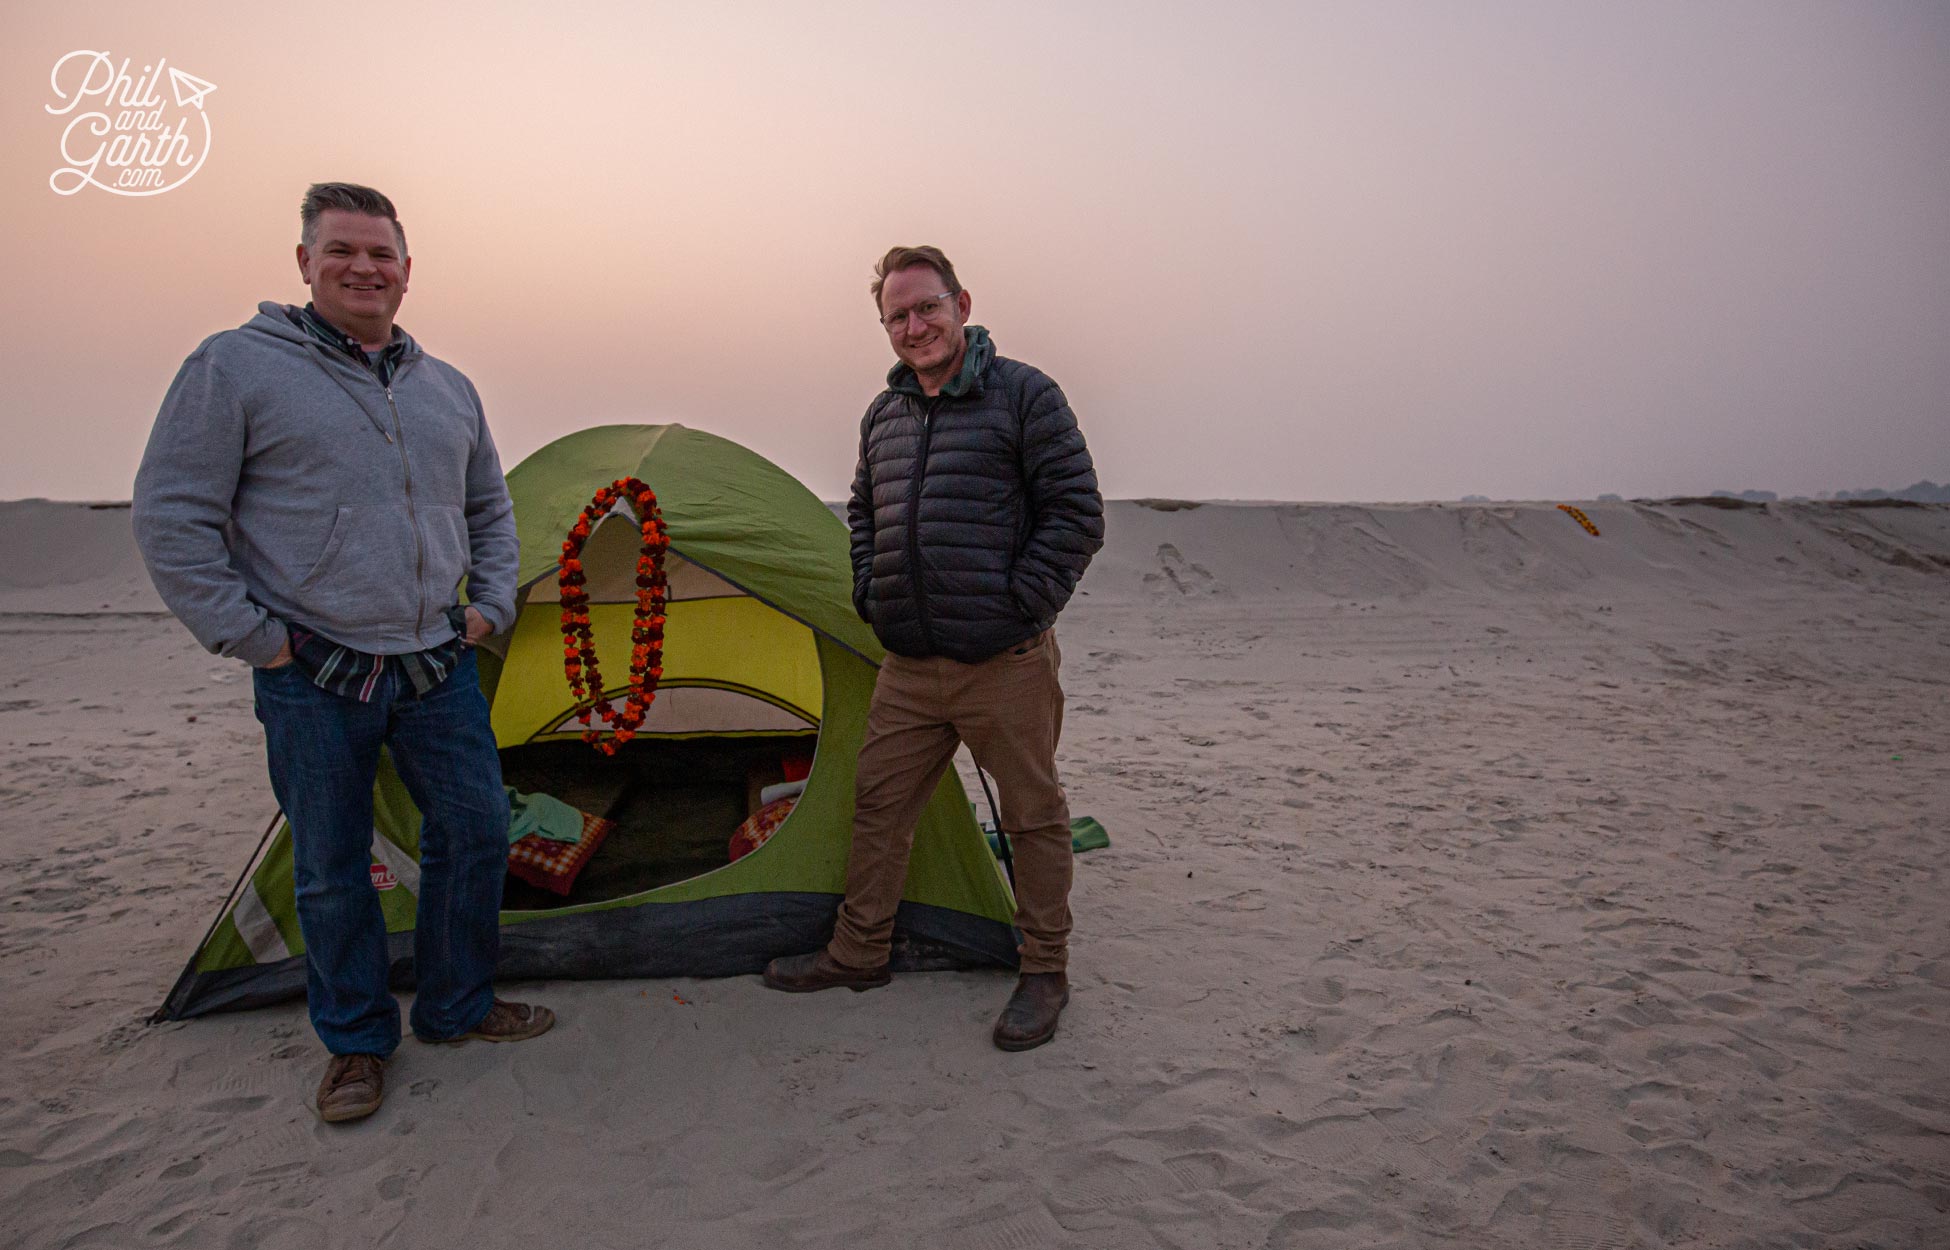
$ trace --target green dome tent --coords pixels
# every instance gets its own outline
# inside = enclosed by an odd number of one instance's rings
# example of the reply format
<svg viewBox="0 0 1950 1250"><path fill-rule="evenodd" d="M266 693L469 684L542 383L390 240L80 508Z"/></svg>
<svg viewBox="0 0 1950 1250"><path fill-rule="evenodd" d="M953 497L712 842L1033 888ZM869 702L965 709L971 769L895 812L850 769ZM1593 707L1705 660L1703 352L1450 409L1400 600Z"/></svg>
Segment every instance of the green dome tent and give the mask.
<svg viewBox="0 0 1950 1250"><path fill-rule="evenodd" d="M846 527L801 484L765 459L730 441L679 425L607 426L571 434L537 451L508 474L521 544L517 624L482 649L480 669L509 785L553 795L616 824L564 898L511 879L503 901L500 978L707 976L755 973L773 956L816 948L830 934L849 849L855 764L881 649L852 609ZM639 736L610 758L584 744L563 673L556 572L563 536L599 486L633 475L656 491L671 537L663 681ZM1015 966L1012 896L952 769L923 813L896 927L896 966ZM290 826L278 817L157 1016L172 1020L303 996L304 947L294 906ZM420 816L384 759L375 790L373 876L387 921L396 986L410 985ZM613 515L597 527L584 549L593 628L612 681L626 673L638 537L630 517ZM782 760L812 756L803 795L768 842L730 863L726 846L762 781L782 778Z"/></svg>

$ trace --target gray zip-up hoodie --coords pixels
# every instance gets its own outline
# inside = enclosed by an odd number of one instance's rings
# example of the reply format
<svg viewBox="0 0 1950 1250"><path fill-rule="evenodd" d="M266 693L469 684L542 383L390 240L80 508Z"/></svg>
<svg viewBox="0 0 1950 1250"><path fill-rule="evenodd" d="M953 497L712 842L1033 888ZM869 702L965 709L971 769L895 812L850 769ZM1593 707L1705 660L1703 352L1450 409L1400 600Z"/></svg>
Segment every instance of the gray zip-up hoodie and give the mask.
<svg viewBox="0 0 1950 1250"><path fill-rule="evenodd" d="M445 615L466 576L469 600L499 633L513 623L518 547L512 506L477 392L464 374L409 343L389 388L347 356L329 351L299 328L294 308L266 301L248 324L207 338L185 361L162 404L136 479L133 515L135 538L161 598L208 650L258 666L273 662L287 638L285 622L299 622L335 641L372 654L403 654L439 645L455 635Z"/></svg>

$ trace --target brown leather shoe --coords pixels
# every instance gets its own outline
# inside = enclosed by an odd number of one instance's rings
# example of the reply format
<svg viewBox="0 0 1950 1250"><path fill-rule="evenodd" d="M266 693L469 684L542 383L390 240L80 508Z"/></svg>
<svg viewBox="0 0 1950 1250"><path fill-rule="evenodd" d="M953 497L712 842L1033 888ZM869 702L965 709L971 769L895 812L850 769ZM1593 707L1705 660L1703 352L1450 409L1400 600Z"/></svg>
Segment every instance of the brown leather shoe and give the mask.
<svg viewBox="0 0 1950 1250"><path fill-rule="evenodd" d="M1023 973L1016 989L995 1025L993 1039L996 1046L1005 1051L1022 1051L1042 1045L1054 1037L1061 1011L1069 999L1066 973Z"/></svg>
<svg viewBox="0 0 1950 1250"><path fill-rule="evenodd" d="M384 1060L372 1054L349 1054L332 1056L316 1094L316 1107L322 1121L335 1123L362 1119L374 1113L382 1104L384 1091Z"/></svg>
<svg viewBox="0 0 1950 1250"><path fill-rule="evenodd" d="M529 1039L547 1032L556 1021L551 1009L540 1006L508 1002L496 998L485 1017L471 1030L451 1038L439 1039L442 1043L457 1043L469 1040L482 1040L492 1042L515 1042Z"/></svg>
<svg viewBox="0 0 1950 1250"><path fill-rule="evenodd" d="M823 949L813 953L777 958L769 963L763 974L764 985L774 989L789 992L811 992L842 986L859 992L887 985L892 977L886 965L875 968L854 968L838 963Z"/></svg>

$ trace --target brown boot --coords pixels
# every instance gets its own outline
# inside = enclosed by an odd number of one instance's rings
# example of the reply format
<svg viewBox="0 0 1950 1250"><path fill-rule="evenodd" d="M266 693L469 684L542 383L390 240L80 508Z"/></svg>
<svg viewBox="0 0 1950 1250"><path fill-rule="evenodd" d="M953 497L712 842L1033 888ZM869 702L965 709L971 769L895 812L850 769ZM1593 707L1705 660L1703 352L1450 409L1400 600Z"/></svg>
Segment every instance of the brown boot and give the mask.
<svg viewBox="0 0 1950 1250"><path fill-rule="evenodd" d="M513 1042L531 1039L548 1031L556 1021L552 1010L542 1006L507 1002L496 998L484 1018L470 1030L451 1038L437 1039L441 1043L450 1044L473 1040L496 1042Z"/></svg>
<svg viewBox="0 0 1950 1250"><path fill-rule="evenodd" d="M777 958L769 963L763 974L764 985L774 989L789 992L810 992L843 986L858 992L887 985L892 978L885 964L877 968L855 968L840 964L823 949L814 953Z"/></svg>
<svg viewBox="0 0 1950 1250"><path fill-rule="evenodd" d="M997 1022L993 1034L994 1045L1005 1051L1022 1051L1042 1045L1054 1037L1061 1011L1069 1000L1066 974L1062 972L1021 974L1017 987Z"/></svg>
<svg viewBox="0 0 1950 1250"><path fill-rule="evenodd" d="M384 1091L384 1060L372 1054L349 1054L332 1056L316 1094L316 1108L322 1120L334 1123L362 1119L374 1113L382 1104Z"/></svg>

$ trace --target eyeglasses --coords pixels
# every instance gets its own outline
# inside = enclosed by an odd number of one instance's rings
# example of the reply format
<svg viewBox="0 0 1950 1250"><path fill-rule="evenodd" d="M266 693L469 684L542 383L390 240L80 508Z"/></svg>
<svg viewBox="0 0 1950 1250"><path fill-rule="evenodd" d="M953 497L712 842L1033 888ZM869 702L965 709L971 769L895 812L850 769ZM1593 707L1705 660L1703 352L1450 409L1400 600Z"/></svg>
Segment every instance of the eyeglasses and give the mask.
<svg viewBox="0 0 1950 1250"><path fill-rule="evenodd" d="M895 333L904 328L910 316L917 316L924 322L933 323L941 320L949 315L954 306L954 293L944 291L921 301L909 308L892 310L880 320L889 334Z"/></svg>

